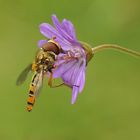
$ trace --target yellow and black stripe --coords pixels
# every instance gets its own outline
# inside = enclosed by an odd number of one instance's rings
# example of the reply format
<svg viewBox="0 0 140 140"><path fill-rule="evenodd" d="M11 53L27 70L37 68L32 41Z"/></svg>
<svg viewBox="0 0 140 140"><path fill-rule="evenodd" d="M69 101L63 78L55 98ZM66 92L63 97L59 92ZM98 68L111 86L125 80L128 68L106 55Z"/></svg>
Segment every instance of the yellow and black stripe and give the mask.
<svg viewBox="0 0 140 140"><path fill-rule="evenodd" d="M35 93L36 87L34 83L34 80L36 76L36 73L33 77L33 79L30 86L29 91L29 96L27 100L27 110L30 112L32 109L35 102Z"/></svg>

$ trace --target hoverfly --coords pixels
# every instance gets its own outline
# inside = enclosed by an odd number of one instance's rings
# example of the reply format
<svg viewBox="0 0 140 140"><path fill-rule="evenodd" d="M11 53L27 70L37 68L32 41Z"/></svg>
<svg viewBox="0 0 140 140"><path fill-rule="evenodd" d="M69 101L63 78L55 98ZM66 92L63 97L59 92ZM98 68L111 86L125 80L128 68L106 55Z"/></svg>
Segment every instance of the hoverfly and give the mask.
<svg viewBox="0 0 140 140"><path fill-rule="evenodd" d="M21 85L26 79L30 71L33 71L34 73L29 89L29 95L27 101L27 110L30 112L32 109L36 99L36 97L39 93L43 83L44 74L45 75L49 72L50 74L48 82L48 85L53 88L52 83L53 74L52 69L56 68L55 67L54 63L55 63L56 58L59 53L63 52L63 51L59 44L55 43L54 38L51 40L50 40L46 43L44 43L37 53L33 62L33 63L28 65L22 72L19 76L16 83L17 85ZM62 84L59 85L63 85L63 82ZM59 86L54 86L56 87L60 86L58 85Z"/></svg>

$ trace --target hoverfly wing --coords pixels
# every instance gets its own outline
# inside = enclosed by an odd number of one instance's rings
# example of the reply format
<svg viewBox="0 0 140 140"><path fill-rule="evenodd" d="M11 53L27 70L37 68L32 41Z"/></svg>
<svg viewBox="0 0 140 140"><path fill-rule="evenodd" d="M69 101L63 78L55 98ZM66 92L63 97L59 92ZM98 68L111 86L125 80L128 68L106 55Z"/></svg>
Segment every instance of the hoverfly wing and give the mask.
<svg viewBox="0 0 140 140"><path fill-rule="evenodd" d="M42 88L43 84L43 80L44 74L43 76L43 71L41 71L38 75L38 81L36 87L35 95L36 97L40 95L39 94Z"/></svg>
<svg viewBox="0 0 140 140"><path fill-rule="evenodd" d="M16 84L17 85L21 85L26 79L29 73L32 69L32 64L29 64L21 73L17 79Z"/></svg>

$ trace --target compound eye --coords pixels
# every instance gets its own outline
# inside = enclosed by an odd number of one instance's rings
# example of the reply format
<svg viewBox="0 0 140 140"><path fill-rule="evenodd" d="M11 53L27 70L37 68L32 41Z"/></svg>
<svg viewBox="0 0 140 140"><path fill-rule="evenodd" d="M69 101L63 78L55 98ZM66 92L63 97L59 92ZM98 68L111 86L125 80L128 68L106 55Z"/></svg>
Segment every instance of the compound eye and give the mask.
<svg viewBox="0 0 140 140"><path fill-rule="evenodd" d="M57 45L51 42L47 42L49 43L44 44L42 47L44 51L51 51L55 53L57 55L60 53L59 48Z"/></svg>

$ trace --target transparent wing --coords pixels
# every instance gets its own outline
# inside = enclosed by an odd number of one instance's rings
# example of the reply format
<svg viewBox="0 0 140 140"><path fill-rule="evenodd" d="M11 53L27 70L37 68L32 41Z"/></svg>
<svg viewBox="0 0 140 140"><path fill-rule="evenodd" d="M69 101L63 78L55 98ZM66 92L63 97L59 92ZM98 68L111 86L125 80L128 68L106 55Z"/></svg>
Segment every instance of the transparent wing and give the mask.
<svg viewBox="0 0 140 140"><path fill-rule="evenodd" d="M21 85L26 79L28 75L32 68L32 64L29 64L21 73L17 79L16 84L17 85Z"/></svg>
<svg viewBox="0 0 140 140"><path fill-rule="evenodd" d="M43 76L43 71L39 72L41 73L37 73L37 78L36 85L36 89L34 94L36 97L40 95L39 94L42 88L43 83L43 79L44 75Z"/></svg>

